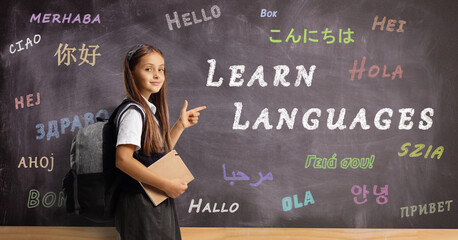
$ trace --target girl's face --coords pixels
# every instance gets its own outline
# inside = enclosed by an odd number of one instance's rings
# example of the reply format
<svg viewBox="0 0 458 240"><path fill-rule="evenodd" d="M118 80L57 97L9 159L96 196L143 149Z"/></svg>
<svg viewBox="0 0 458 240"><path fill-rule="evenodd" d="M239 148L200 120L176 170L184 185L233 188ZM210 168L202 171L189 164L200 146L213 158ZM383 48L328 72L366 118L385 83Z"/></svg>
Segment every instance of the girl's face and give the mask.
<svg viewBox="0 0 458 240"><path fill-rule="evenodd" d="M143 56L135 67L133 74L137 87L142 95L147 99L149 99L150 95L159 92L165 80L165 70L164 59L159 53L153 52Z"/></svg>

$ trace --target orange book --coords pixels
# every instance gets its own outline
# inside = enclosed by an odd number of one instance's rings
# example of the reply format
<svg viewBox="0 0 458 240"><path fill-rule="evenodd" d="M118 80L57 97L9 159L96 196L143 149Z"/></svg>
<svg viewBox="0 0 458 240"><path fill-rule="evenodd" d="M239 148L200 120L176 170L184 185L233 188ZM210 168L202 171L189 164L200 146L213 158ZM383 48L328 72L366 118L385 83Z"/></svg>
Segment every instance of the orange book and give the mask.
<svg viewBox="0 0 458 240"><path fill-rule="evenodd" d="M169 179L180 179L188 183L195 179L180 157L178 153L174 150L173 150L148 167L148 170L156 174ZM155 206L159 205L161 203L169 197L166 194L166 193L154 187L144 183L139 182Z"/></svg>

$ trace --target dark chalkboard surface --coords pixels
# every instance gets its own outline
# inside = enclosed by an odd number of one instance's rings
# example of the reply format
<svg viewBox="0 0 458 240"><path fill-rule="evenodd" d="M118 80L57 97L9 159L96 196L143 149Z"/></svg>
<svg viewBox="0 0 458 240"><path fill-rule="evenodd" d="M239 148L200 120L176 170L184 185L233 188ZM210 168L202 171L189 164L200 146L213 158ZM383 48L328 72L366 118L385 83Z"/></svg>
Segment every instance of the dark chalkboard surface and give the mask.
<svg viewBox="0 0 458 240"><path fill-rule="evenodd" d="M164 52L168 74L168 101L171 125L176 121L185 99L189 101L189 108L206 105L197 125L185 131L175 148L196 178L185 193L176 200L181 226L256 227L443 228L458 228L458 204L457 120L458 33L456 28L458 7L457 1L329 1L80 1L13 1L3 6L1 47L0 218L1 225L96 226L96 224L65 212L61 191L61 180L69 168L69 152L72 139L80 128L92 123L97 116L106 117L123 100L122 61L129 48L139 43L153 44Z"/></svg>

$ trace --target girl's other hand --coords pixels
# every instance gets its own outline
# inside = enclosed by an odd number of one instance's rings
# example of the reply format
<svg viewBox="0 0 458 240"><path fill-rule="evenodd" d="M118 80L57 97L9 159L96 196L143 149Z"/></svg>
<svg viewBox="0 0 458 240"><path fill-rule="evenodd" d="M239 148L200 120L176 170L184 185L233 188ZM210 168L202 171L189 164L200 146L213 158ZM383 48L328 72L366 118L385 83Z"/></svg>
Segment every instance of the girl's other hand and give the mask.
<svg viewBox="0 0 458 240"><path fill-rule="evenodd" d="M186 182L179 179L174 179L170 181L167 188L166 186L165 192L168 196L172 198L176 198L185 192L185 191L188 187Z"/></svg>

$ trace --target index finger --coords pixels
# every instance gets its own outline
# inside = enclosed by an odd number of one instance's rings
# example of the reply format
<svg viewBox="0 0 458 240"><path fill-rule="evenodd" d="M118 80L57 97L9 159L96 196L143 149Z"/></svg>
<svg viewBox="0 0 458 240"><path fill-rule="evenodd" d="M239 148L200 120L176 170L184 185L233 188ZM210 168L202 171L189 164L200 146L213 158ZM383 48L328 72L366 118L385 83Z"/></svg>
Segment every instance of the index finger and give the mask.
<svg viewBox="0 0 458 240"><path fill-rule="evenodd" d="M193 113L198 112L202 110L206 109L206 106L203 106L199 107L192 109L187 112L189 112Z"/></svg>

